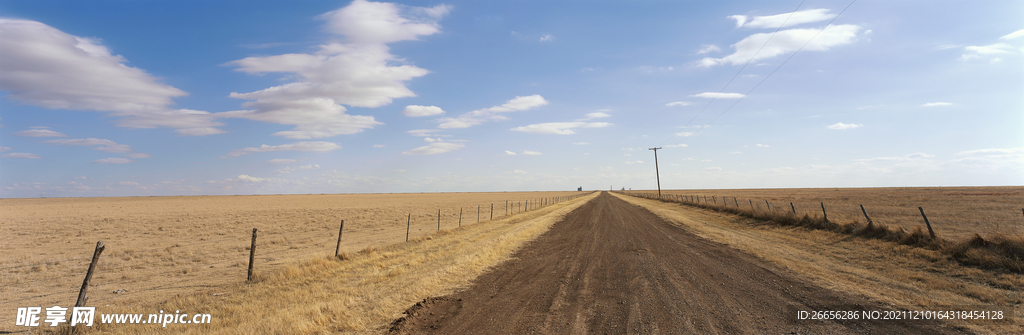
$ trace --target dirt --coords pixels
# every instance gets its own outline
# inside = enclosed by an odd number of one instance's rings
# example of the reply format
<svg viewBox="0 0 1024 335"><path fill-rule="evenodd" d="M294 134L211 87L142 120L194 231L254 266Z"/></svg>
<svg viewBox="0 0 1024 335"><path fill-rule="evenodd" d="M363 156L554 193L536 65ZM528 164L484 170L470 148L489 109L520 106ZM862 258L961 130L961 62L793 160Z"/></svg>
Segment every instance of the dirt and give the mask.
<svg viewBox="0 0 1024 335"><path fill-rule="evenodd" d="M544 234L515 254L512 260L477 278L469 288L452 295L427 299L408 309L405 317L393 322L389 332L397 334L439 333L448 334L541 333L645 333L723 333L820 334L853 333L946 334L965 332L934 321L841 321L797 320L798 311L835 310L884 311L889 309L866 299L819 287L749 254L703 239L665 221L646 210L603 193L587 204L574 211Z"/></svg>

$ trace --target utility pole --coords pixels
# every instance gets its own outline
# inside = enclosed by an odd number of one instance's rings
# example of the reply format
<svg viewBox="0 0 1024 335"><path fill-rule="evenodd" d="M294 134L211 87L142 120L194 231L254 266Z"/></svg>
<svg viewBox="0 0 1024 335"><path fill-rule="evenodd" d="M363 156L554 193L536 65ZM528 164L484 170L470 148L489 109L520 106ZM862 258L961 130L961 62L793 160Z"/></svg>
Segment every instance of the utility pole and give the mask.
<svg viewBox="0 0 1024 335"><path fill-rule="evenodd" d="M657 154L657 150L662 149L661 147L657 147L653 148L649 148L649 150L653 150L655 155L656 171L656 175L658 187L658 191L659 199L661 198L660 179L660 174L658 170Z"/></svg>

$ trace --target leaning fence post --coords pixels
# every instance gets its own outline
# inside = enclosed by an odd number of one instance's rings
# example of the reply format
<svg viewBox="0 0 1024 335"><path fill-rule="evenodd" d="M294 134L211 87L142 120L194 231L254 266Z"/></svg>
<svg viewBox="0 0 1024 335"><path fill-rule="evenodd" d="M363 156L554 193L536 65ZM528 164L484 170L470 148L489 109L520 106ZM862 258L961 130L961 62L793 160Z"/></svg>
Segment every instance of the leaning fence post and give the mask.
<svg viewBox="0 0 1024 335"><path fill-rule="evenodd" d="M827 215L827 211L826 213L825 207L823 203L824 202L821 202L821 206L823 213L824 219L827 223L828 222Z"/></svg>
<svg viewBox="0 0 1024 335"><path fill-rule="evenodd" d="M738 199L737 201L736 197L734 197L734 202L735 202L737 207L741 206L738 204Z"/></svg>
<svg viewBox="0 0 1024 335"><path fill-rule="evenodd" d="M340 250L340 245L342 238L343 229L344 225L344 220L341 220L341 222L339 230L339 235L336 248L335 257L338 257Z"/></svg>
<svg viewBox="0 0 1024 335"><path fill-rule="evenodd" d="M409 213L407 219L407 230L406 241L410 240L409 239L409 237L411 218L411 213Z"/></svg>
<svg viewBox="0 0 1024 335"><path fill-rule="evenodd" d="M252 281L253 269L254 258L256 246L257 232L257 228L253 228L252 233L249 262L248 268L247 281Z"/></svg>
<svg viewBox="0 0 1024 335"><path fill-rule="evenodd" d="M748 201L750 205L752 210L754 210L755 209L753 205L752 204L752 200L750 199L748 199Z"/></svg>
<svg viewBox="0 0 1024 335"><path fill-rule="evenodd" d="M713 196L713 200L715 204L716 206L717 204L717 200L715 196Z"/></svg>
<svg viewBox="0 0 1024 335"><path fill-rule="evenodd" d="M104 242L102 240L98 241L95 249L94 254L89 267L85 278L82 285L78 298L76 302L75 307L84 307L88 299L87 292L95 267L101 254L105 248Z"/></svg>
<svg viewBox="0 0 1024 335"><path fill-rule="evenodd" d="M765 200L768 210L771 211L771 207L769 202L766 200Z"/></svg>
<svg viewBox="0 0 1024 335"><path fill-rule="evenodd" d="M919 207L919 211L920 211L926 223L930 236L934 239L936 236L928 219L924 212L922 207Z"/></svg>
<svg viewBox="0 0 1024 335"><path fill-rule="evenodd" d="M866 211L863 205L860 205L860 209L861 208L864 215L865 216L868 223L868 224L872 224L872 221L866 212Z"/></svg>

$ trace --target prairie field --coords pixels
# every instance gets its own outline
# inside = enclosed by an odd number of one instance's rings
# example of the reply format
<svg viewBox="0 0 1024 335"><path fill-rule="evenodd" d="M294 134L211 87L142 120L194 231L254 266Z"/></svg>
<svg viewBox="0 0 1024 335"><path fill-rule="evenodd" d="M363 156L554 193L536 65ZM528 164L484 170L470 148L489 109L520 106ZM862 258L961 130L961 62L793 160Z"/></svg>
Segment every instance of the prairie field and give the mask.
<svg viewBox="0 0 1024 335"><path fill-rule="evenodd" d="M494 221L523 212L581 192L497 192L478 193L362 194L84 198L42 198L0 199L0 254L4 255L0 264L0 310L4 311L0 330L11 330L15 308L31 306L73 306L97 241L103 240L106 246L89 288L89 306L127 306L150 305L181 295L220 290L227 284L245 281L253 227L258 229L255 268L257 277L310 259L334 256L340 221L346 221L340 251L349 254L405 241L408 220L410 239L423 238L438 231L438 209L440 213L440 230L458 228L462 209L461 225L490 221L492 204Z"/></svg>
<svg viewBox="0 0 1024 335"><path fill-rule="evenodd" d="M910 231L919 225L924 228L925 224L918 207L922 207L938 237L954 240L962 240L970 238L976 233L987 239L999 235L1010 237L1024 237L1024 186L1008 186L1004 187L922 187L888 188L756 189L695 190L662 190L663 195L690 196L703 202L706 195L708 203L735 206L768 210L768 203L774 211L791 211L794 207L799 215L822 216L821 204L823 203L829 220L840 223L855 222L867 222L859 205L863 205L872 221L893 227L898 226ZM637 192L657 193L657 190L646 190Z"/></svg>

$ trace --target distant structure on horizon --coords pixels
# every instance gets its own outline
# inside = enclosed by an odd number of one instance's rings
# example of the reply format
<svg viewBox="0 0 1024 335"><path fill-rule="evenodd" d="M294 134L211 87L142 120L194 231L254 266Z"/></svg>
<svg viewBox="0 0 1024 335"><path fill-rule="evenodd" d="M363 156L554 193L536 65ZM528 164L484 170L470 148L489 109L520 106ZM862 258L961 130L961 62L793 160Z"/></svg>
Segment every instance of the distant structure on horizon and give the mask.
<svg viewBox="0 0 1024 335"><path fill-rule="evenodd" d="M578 191L582 191L582 187L580 187L582 186L578 187Z"/></svg>

